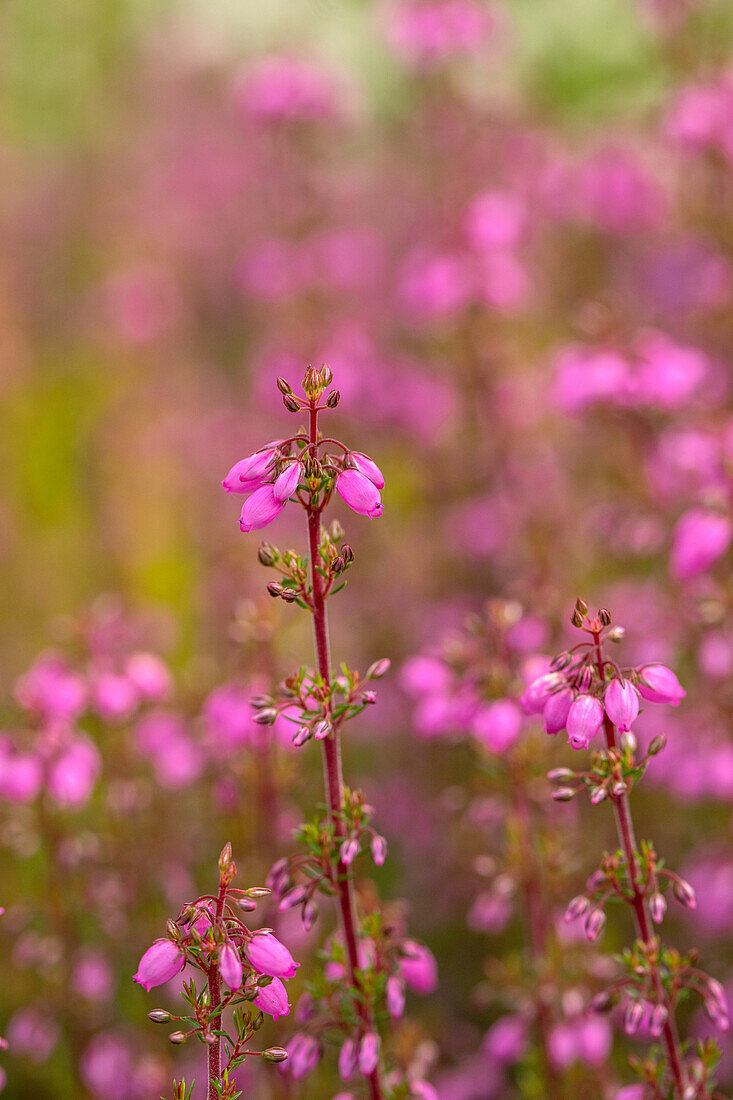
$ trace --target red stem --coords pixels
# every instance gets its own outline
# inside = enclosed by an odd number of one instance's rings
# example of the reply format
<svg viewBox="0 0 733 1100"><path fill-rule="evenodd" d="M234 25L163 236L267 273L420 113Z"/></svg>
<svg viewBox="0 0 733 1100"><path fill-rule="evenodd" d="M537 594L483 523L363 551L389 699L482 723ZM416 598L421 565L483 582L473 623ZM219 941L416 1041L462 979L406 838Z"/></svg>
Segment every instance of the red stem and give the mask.
<svg viewBox="0 0 733 1100"><path fill-rule="evenodd" d="M221 1036L215 1036L214 1042L209 1046L208 1059L208 1083L207 1100L219 1100L220 1095L215 1084L220 1082L221 1070ZM211 1012L209 1018L209 1025L214 1022L216 1030L221 1030L221 981L218 966L218 960L215 959L208 972L208 978ZM216 908L216 922L220 920L222 915L226 893L226 882L222 879L220 885Z"/></svg>
<svg viewBox="0 0 733 1100"><path fill-rule="evenodd" d="M632 890L631 902L638 938L647 946L657 950L660 945L653 928L646 899L646 893L637 856L638 850L628 792L617 795L611 794L618 837L627 862L629 882ZM686 1084L686 1077L679 1048L679 1040L671 1007L662 1033L662 1037L677 1097L683 1100ZM668 1003L656 960L652 959L650 963L650 973L655 993L660 1004ZM614 723L604 714L604 729L606 744L609 751L618 748ZM604 663L599 634L594 634L597 667L600 678L604 679Z"/></svg>
<svg viewBox="0 0 733 1100"><path fill-rule="evenodd" d="M311 575L315 648L318 670L325 685L330 685L330 665L328 624L323 587L323 578L318 571L321 522L321 508L307 507ZM356 911L352 879L347 867L339 859L334 869L341 926L346 950L348 978L352 988L361 991L357 975L359 964ZM338 817L343 805L343 775L339 729L334 729L322 742L325 781L329 818L333 824L336 838L344 835L344 826ZM367 1078L371 1100L383 1100L378 1066ZM315 402L310 403L310 443L314 451L317 440L317 410ZM360 1012L366 1030L373 1026L368 1007L360 1001Z"/></svg>

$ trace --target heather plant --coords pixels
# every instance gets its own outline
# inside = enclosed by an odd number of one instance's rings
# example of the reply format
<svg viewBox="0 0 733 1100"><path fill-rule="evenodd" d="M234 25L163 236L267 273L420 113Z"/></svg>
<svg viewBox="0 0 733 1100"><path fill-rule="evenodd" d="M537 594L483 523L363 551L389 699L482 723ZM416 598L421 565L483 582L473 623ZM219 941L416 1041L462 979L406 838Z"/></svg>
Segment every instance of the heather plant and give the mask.
<svg viewBox="0 0 733 1100"><path fill-rule="evenodd" d="M309 930L318 916L317 895L335 896L340 926L324 948L324 971L311 982L296 1011L302 1027L288 1045L290 1075L297 1080L316 1069L324 1041L332 1038L339 1046L338 1070L344 1081L363 1076L371 1099L433 1096L429 1084L410 1079L409 1067L386 1067L382 1049L381 1028L404 1013L405 982L428 992L434 984L430 954L408 940L399 922L388 919L375 899L357 904L353 868L359 854L368 850L377 867L386 861L387 843L371 824L372 811L361 792L344 785L341 739L345 725L376 701L371 683L389 671L388 659L375 660L363 676L343 663L337 676L332 673L326 601L342 589L355 556L338 521L325 528L322 517L335 491L354 512L372 518L382 515L383 474L372 458L319 431L319 414L338 406L340 391L330 388L332 373L327 367L306 369L300 397L283 377L276 382L287 411L307 414L307 426L286 439L274 441L233 465L222 484L228 492L246 494L239 523L245 533L267 527L291 501L305 510L308 535L308 556L264 542L259 549L260 562L281 576L267 586L271 596L309 611L313 621L316 667L311 673L305 665L283 681L277 695L254 698L255 723L271 727L283 713L293 725L293 743L299 747L312 740L321 743L326 791L326 817L318 814L298 831L303 851L275 864L268 879L283 912L298 907L304 927Z"/></svg>
<svg viewBox="0 0 733 1100"><path fill-rule="evenodd" d="M481 1049L487 1064L517 1082L522 1093L558 1099L572 1091L599 1089L613 1040L609 1020L586 1010L596 980L586 946L567 933L561 919L561 900L575 870L567 852L567 824L560 820L545 784L539 782L555 759L555 746L533 728L517 695L550 665L538 652L545 641L545 625L514 602L493 600L470 617L464 629L447 635L439 649L413 657L402 668L403 688L416 700L413 722L416 736L425 741L439 739L454 745L465 741L468 749L462 773L458 828L450 832L454 864L471 861L470 889L456 873L453 881L469 930L486 936L491 955L484 962L485 977L472 994L480 1006L500 1012L486 1032ZM505 956L496 949L500 937L513 928L521 940L521 951Z"/></svg>
<svg viewBox="0 0 733 1100"><path fill-rule="evenodd" d="M266 888L239 889L231 886L236 873L230 844L226 844L219 858L219 882L216 894L204 894L184 906L176 919L167 921L167 937L155 940L143 955L133 979L148 991L172 980L189 966L205 975L203 985L198 989L194 977L183 983L181 995L186 1005L186 1015L175 1015L164 1009L153 1009L148 1015L153 1022L182 1025L168 1037L177 1046L196 1036L207 1049L207 1100L235 1100L245 1094L237 1087L235 1070L249 1058L263 1058L266 1062L282 1063L289 1054L282 1047L271 1047L259 1052L246 1048L263 1023L263 1013L276 1019L289 1013L290 1007L284 982L295 974L297 965L287 949L267 927L251 931L240 916L256 909L257 900L270 894ZM190 1100L195 1082L189 1088L183 1079L174 1083L173 1100Z"/></svg>
<svg viewBox="0 0 733 1100"><path fill-rule="evenodd" d="M691 885L666 863L650 840L637 841L629 796L638 785L650 761L664 750L666 739L660 734L640 753L633 729L642 703L679 706L686 694L674 672L662 664L652 663L624 669L609 654L606 646L623 640L623 629L614 625L606 608L589 617L587 604L579 598L570 621L587 636L554 659L551 670L532 682L523 696L526 708L543 715L547 733L567 732L569 744L576 750L587 750L602 729L605 745L593 750L587 770L557 769L548 776L555 785L553 796L559 802L570 801L586 789L593 805L611 802L619 841L618 850L604 853L597 870L590 875L585 892L568 903L566 921L583 920L587 938L593 943L601 937L606 923L606 907L617 901L630 909L636 934L632 945L621 953L622 976L593 1000L599 1012L621 1003L626 1034L635 1035L643 1025L654 1044L646 1057L630 1060L643 1082L640 1095L657 1100L686 1100L717 1096L714 1073L720 1051L713 1041L698 1043L695 1052L678 1035L676 1009L693 993L700 995L706 1012L722 1033L730 1028L724 987L698 967L699 953L694 949L682 952L665 944L654 927L664 922L669 889L681 905L694 910L697 901Z"/></svg>

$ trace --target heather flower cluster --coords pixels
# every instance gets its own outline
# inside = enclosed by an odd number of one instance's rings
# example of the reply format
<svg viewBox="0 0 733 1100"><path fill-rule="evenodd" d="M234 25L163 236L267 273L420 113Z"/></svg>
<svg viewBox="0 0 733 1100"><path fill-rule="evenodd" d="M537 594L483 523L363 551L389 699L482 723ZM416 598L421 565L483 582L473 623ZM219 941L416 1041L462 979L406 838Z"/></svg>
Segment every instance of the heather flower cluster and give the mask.
<svg viewBox="0 0 733 1100"><path fill-rule="evenodd" d="M219 886L216 895L203 895L184 906L176 919L168 921L166 937L155 940L141 958L133 979L147 991L171 982L189 966L205 975L203 988L197 989L195 978L183 983L181 994L187 1007L186 1015L174 1015L166 1009L153 1009L148 1015L153 1022L180 1025L168 1037L177 1046L196 1036L207 1049L207 1100L235 1100L244 1093L237 1088L235 1071L247 1058L262 1057L266 1062L283 1063L289 1055L281 1046L256 1052L246 1049L266 1014L277 1020L291 1011L284 981L294 976L297 966L286 946L267 928L251 930L241 917L257 908L257 901L270 893L266 888L241 889L230 886L237 872L228 843L219 857ZM174 1083L174 1100L180 1095L187 1098L193 1094L183 1081ZM226 1022L225 1013L231 1009L231 1026Z"/></svg>

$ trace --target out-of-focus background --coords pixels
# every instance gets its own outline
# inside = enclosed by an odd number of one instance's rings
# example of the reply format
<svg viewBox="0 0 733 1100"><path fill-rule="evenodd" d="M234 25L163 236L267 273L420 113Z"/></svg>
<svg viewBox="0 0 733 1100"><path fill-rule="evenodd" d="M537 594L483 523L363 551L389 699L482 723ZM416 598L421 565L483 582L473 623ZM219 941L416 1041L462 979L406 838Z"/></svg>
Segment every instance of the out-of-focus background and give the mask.
<svg viewBox="0 0 733 1100"><path fill-rule="evenodd" d="M197 1053L174 1050L144 1017L154 1000L130 981L139 955L188 896L208 885L222 842L232 839L243 885L261 881L320 791L314 746L266 749L279 813L268 816L260 737L248 719L247 699L311 658L308 618L266 597L256 538L238 531L238 501L219 486L232 462L298 425L283 409L274 380L328 362L342 396L332 431L379 462L385 474L384 517L371 523L335 507L357 556L348 587L333 606L334 656L362 666L389 654L394 670L346 746L347 771L372 799L392 857L374 877L439 960L440 988L411 1005L398 1056L420 1062L446 1100L543 1095L531 1056L481 1060L485 1033L515 995L497 999L524 941L521 922L470 908L493 873L502 803L446 695L413 708L409 658L453 652L468 615L526 622L515 660L567 645L567 615L579 593L627 626L627 661L660 659L678 669L689 694L679 713L647 721L670 739L640 810L640 827L698 887L698 910L669 920L672 942L700 944L711 971L733 978L731 525L733 447L733 11L725 0L269 0L264 4L217 0L6 0L0 11L0 555L4 597L0 602L0 869L4 953L0 1029L10 1040L0 1073L8 1098L157 1098ZM571 1096L599 1095L627 1078L628 1043L618 1031L556 1056ZM602 845L611 846L610 816L571 807L559 821L572 856L556 905L578 892ZM338 1092L332 1059L308 1082L258 1077L256 1096L316 1099ZM50 676L69 687L77 757L51 725L44 699ZM304 547L303 525L291 507L266 534L281 546ZM128 660L140 651L160 657L155 686L139 687ZM318 941L292 927L291 950L305 961ZM565 991L559 1012L577 1020L581 980ZM733 1066L729 1042L720 1080L730 1088ZM540 747L566 763L566 746Z"/></svg>

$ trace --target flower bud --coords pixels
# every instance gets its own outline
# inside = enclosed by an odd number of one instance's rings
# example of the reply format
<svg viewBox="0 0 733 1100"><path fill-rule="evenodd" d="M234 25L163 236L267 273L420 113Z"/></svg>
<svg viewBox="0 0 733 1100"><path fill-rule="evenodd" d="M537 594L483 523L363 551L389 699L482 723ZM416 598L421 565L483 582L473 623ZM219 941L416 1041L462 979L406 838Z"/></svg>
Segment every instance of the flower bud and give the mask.
<svg viewBox="0 0 733 1100"><path fill-rule="evenodd" d="M301 911L301 922L305 931L309 932L315 924L318 917L318 906L311 898L303 904Z"/></svg>
<svg viewBox="0 0 733 1100"><path fill-rule="evenodd" d="M592 788L590 792L590 800L593 805L597 805L607 798L608 792L607 788L605 786L601 785Z"/></svg>
<svg viewBox="0 0 733 1100"><path fill-rule="evenodd" d="M610 612L607 609L603 608L598 611L598 617L601 623L604 627L610 625L612 621Z"/></svg>
<svg viewBox="0 0 733 1100"><path fill-rule="evenodd" d="M552 793L552 799L558 802L569 802L575 797L578 792L577 789L566 787L561 787L556 789Z"/></svg>
<svg viewBox="0 0 733 1100"><path fill-rule="evenodd" d="M283 404L286 410L290 412L299 412L301 407L299 402L292 393L283 395Z"/></svg>
<svg viewBox="0 0 733 1100"><path fill-rule="evenodd" d="M231 990L237 990L241 988L243 980L243 970L242 961L237 947L230 941L226 941L219 950L218 966L221 976Z"/></svg>
<svg viewBox="0 0 733 1100"><path fill-rule="evenodd" d="M260 563L265 566L272 567L280 557L275 547L266 542L263 542L258 549L258 558Z"/></svg>
<svg viewBox="0 0 733 1100"><path fill-rule="evenodd" d="M657 1038L661 1035L668 1018L668 1009L663 1004L657 1004L653 1010L650 1021L650 1032L653 1038Z"/></svg>
<svg viewBox="0 0 733 1100"><path fill-rule="evenodd" d="M301 903L305 898L307 893L305 887L301 886L296 886L286 892L281 899L278 907L280 912L284 912Z"/></svg>
<svg viewBox="0 0 733 1100"><path fill-rule="evenodd" d="M267 590L271 597L275 598L279 598L283 593L283 585L279 582L273 582L275 581L267 583Z"/></svg>
<svg viewBox="0 0 733 1100"><path fill-rule="evenodd" d="M666 747L667 739L664 734L660 734L655 736L649 746L647 751L649 756L653 756L658 754Z"/></svg>
<svg viewBox="0 0 733 1100"><path fill-rule="evenodd" d="M342 548L341 553L346 563L351 564L354 560L354 553L350 545L346 544ZM332 528L336 526L336 521L333 522Z"/></svg>
<svg viewBox="0 0 733 1100"><path fill-rule="evenodd" d="M285 503L297 490L302 474L302 467L299 461L295 460L285 466L274 482L272 488L275 500L281 503Z"/></svg>
<svg viewBox="0 0 733 1100"><path fill-rule="evenodd" d="M624 1015L624 1029L627 1035L634 1035L638 1030L644 1015L644 1007L642 1003L638 1001L632 1001L627 1006Z"/></svg>
<svg viewBox="0 0 733 1100"><path fill-rule="evenodd" d="M678 879L673 882L673 891L678 901L686 907L692 910L696 909L696 897L694 889L686 880Z"/></svg>
<svg viewBox="0 0 733 1100"><path fill-rule="evenodd" d="M169 1035L169 1040L172 1044L176 1045L180 1045L186 1042L186 1035L181 1031L175 1031Z"/></svg>
<svg viewBox="0 0 733 1100"><path fill-rule="evenodd" d="M372 858L374 862L377 866L382 866L386 860L387 850L387 843L384 837L380 835L375 835L372 839L370 847Z"/></svg>
<svg viewBox="0 0 733 1100"><path fill-rule="evenodd" d="M569 923L576 919L588 910L590 906L590 900L584 895L580 895L573 898L567 906L564 916L565 923Z"/></svg>
<svg viewBox="0 0 733 1100"><path fill-rule="evenodd" d="M288 1051L281 1047L271 1047L262 1052L262 1056L264 1060L270 1063L281 1063L288 1059Z"/></svg>
<svg viewBox="0 0 733 1100"><path fill-rule="evenodd" d="M161 1023L166 1023L171 1021L171 1014L169 1011L161 1009L157 1009L148 1013L148 1017L152 1022Z"/></svg>
<svg viewBox="0 0 733 1100"><path fill-rule="evenodd" d="M344 865L349 866L360 852L360 846L359 841L355 838L349 838L343 842L340 848L340 860Z"/></svg>
<svg viewBox="0 0 733 1100"><path fill-rule="evenodd" d="M276 709L272 707L267 707L256 712L253 717L253 722L259 725L272 725L275 721L277 719L278 713Z"/></svg>
<svg viewBox="0 0 733 1100"><path fill-rule="evenodd" d="M379 1058L380 1044L380 1037L374 1032L368 1032L363 1038L359 1047L358 1062L359 1068L362 1074L368 1077L373 1073L377 1066Z"/></svg>
<svg viewBox="0 0 733 1100"><path fill-rule="evenodd" d="M278 389L282 395L292 394L292 388L285 378L281 377L277 377L276 384Z"/></svg>
<svg viewBox="0 0 733 1100"><path fill-rule="evenodd" d="M365 679L378 679L384 676L389 670L391 666L391 662L389 658L381 658L372 663L367 670L365 675Z"/></svg>
<svg viewBox="0 0 733 1100"><path fill-rule="evenodd" d="M327 396L326 403L327 407L333 409L337 407L340 401L340 391L336 390L331 390Z"/></svg>
<svg viewBox="0 0 733 1100"><path fill-rule="evenodd" d="M405 1006L405 990L404 983L397 977L393 975L387 979L386 988L386 999L387 1009L391 1017L394 1019L400 1018L403 1014Z"/></svg>
<svg viewBox="0 0 733 1100"><path fill-rule="evenodd" d="M309 726L303 725L296 730L292 737L292 742L296 747L300 747L304 744L311 738L312 732Z"/></svg>
<svg viewBox="0 0 733 1100"><path fill-rule="evenodd" d="M313 735L316 740L323 740L328 737L332 730L332 726L329 720L324 719L315 723L313 727Z"/></svg>
<svg viewBox="0 0 733 1100"><path fill-rule="evenodd" d="M551 770L547 774L548 782L564 784L574 779L576 774L573 770L566 767L562 767Z"/></svg>
<svg viewBox="0 0 733 1100"><path fill-rule="evenodd" d="M593 909L586 920L585 927L586 935L589 941L594 942L601 936L604 930L606 922L606 917L604 913L601 909Z"/></svg>
<svg viewBox="0 0 733 1100"><path fill-rule="evenodd" d="M649 902L649 908L652 919L656 924L660 924L663 920L667 909L667 903L665 897L658 891L651 895Z"/></svg>
<svg viewBox="0 0 733 1100"><path fill-rule="evenodd" d="M586 617L588 613L589 607L588 603L582 598L578 597L576 601L575 608L574 610L577 611L580 616Z"/></svg>

